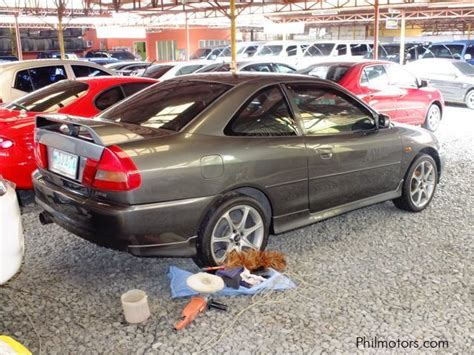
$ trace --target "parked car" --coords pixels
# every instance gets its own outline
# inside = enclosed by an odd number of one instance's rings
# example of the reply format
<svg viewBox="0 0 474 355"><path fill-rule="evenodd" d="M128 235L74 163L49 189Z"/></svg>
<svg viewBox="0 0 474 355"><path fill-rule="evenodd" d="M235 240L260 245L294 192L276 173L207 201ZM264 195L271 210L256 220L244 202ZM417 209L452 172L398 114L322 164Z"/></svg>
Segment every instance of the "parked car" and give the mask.
<svg viewBox="0 0 474 355"><path fill-rule="evenodd" d="M103 65L117 62L122 61L140 60L142 58L139 58L130 52L125 50L107 51L100 50L96 51L97 50L93 50L86 53L85 58L90 61L99 64Z"/></svg>
<svg viewBox="0 0 474 355"><path fill-rule="evenodd" d="M310 44L305 42L293 41L273 41L269 42L266 42L260 45L252 58L256 60L268 59L272 58L286 61L289 64L296 65L303 54Z"/></svg>
<svg viewBox="0 0 474 355"><path fill-rule="evenodd" d="M141 69L134 71L131 75L147 77L155 79L160 79L160 81L166 80L174 77L179 76L190 74L200 69L209 64L209 61L196 61L182 62L172 62L157 64L150 66L145 69Z"/></svg>
<svg viewBox="0 0 474 355"><path fill-rule="evenodd" d="M440 91L447 102L460 103L464 103L469 109L474 109L474 66L459 60L445 59L422 59L408 64L406 68L428 82L432 86L436 88Z"/></svg>
<svg viewBox="0 0 474 355"><path fill-rule="evenodd" d="M288 73L295 73L296 69L287 63L270 60L265 61L265 60L258 61L252 60L242 60L237 62L237 72L265 72ZM213 63L199 69L194 73L222 72L226 72L230 71L230 63Z"/></svg>
<svg viewBox="0 0 474 355"><path fill-rule="evenodd" d="M48 59L50 58L61 59L61 53L58 51L51 51L49 52L41 52L37 54L37 59ZM68 52L66 53L65 54L65 59L71 59L75 60L79 59L79 56L77 54Z"/></svg>
<svg viewBox="0 0 474 355"><path fill-rule="evenodd" d="M391 61L396 63L400 63L400 43L384 43L379 45L379 49L378 60L384 60ZM405 44L405 49L404 64L418 59L425 52L427 47L426 44L420 43L409 43L411 42ZM366 59L373 59L373 45L369 45L371 49L364 57Z"/></svg>
<svg viewBox="0 0 474 355"><path fill-rule="evenodd" d="M74 79L78 77L101 76L113 75L114 72L96 64L83 61L52 59L45 59L43 60L29 60L7 63L0 63L0 103L10 102L29 93L49 85L65 79Z"/></svg>
<svg viewBox="0 0 474 355"><path fill-rule="evenodd" d="M200 265L221 264L230 250L265 249L270 231L277 234L382 201L393 200L397 207L416 212L423 210L433 198L443 164L437 140L428 130L404 125L392 125L386 115L377 113L362 101L335 83L298 75L210 73L205 76L197 74L160 82L111 108L92 121L75 117L37 116L36 153L39 169L34 173L33 182L38 204L45 210L39 216L43 223L54 222L75 234L95 243L141 256L194 257Z"/></svg>
<svg viewBox="0 0 474 355"><path fill-rule="evenodd" d="M23 230L19 205L15 191L15 185L0 176L0 230L2 231L0 237L0 285L4 284L16 274L20 268L23 260L24 252L24 241ZM5 350L5 348L0 346L1 350Z"/></svg>
<svg viewBox="0 0 474 355"><path fill-rule="evenodd" d="M228 46L224 46L210 47L199 48L193 53L190 55L189 59L192 60L216 60L221 54Z"/></svg>
<svg viewBox="0 0 474 355"><path fill-rule="evenodd" d="M426 82L419 79L400 65L391 62L377 61L348 62L332 62L316 64L300 71L301 74L306 74L333 81L343 86L379 112L386 114L395 122L417 125L421 125L434 132L439 127L444 107L443 95L435 88L428 86Z"/></svg>
<svg viewBox="0 0 474 355"><path fill-rule="evenodd" d="M360 41L345 41L337 40L335 41L318 41L309 46L304 53L303 57L298 60L297 65L298 69L303 69L313 64L321 62L334 61L334 57L338 57L339 60L348 60L361 59L371 51L371 42L366 40Z"/></svg>
<svg viewBox="0 0 474 355"><path fill-rule="evenodd" d="M0 55L0 62L5 62L18 61L18 58L16 56L10 55Z"/></svg>
<svg viewBox="0 0 474 355"><path fill-rule="evenodd" d="M422 55L421 59L434 58L455 59L459 60L463 60L469 63L474 65L474 40L458 40L460 41L439 42L431 44Z"/></svg>
<svg viewBox="0 0 474 355"><path fill-rule="evenodd" d="M127 76L129 76L137 70L146 69L152 64L148 62L143 62L135 61L133 62L121 62L110 64L104 65L105 67L114 71L116 75Z"/></svg>
<svg viewBox="0 0 474 355"><path fill-rule="evenodd" d="M0 174L17 185L17 189L31 189L31 174L36 168L33 151L33 143L34 117L40 113L59 113L80 115L84 117L91 117L103 110L157 81L146 78L114 77L103 77L101 78L84 78L76 80L65 80L41 89L14 101L7 105L0 106Z"/></svg>

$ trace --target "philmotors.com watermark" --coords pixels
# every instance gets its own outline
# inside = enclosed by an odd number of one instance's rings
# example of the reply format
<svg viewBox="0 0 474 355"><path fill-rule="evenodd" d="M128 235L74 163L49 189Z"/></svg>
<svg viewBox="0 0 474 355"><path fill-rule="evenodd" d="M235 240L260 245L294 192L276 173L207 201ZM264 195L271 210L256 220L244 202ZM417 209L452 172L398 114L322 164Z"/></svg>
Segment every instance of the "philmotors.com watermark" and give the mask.
<svg viewBox="0 0 474 355"><path fill-rule="evenodd" d="M375 337L373 338L360 337L356 337L356 347L366 349L447 349L449 346L449 342L446 340L413 340L391 339L384 339Z"/></svg>

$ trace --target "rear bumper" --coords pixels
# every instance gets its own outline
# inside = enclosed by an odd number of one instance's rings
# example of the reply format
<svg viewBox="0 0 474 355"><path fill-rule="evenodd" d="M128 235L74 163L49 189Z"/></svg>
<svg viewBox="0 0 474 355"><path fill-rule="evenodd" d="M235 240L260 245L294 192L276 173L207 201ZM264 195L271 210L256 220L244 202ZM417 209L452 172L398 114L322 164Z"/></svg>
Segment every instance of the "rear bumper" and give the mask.
<svg viewBox="0 0 474 355"><path fill-rule="evenodd" d="M127 251L136 256L192 257L196 254L195 242L202 215L214 197L205 197L174 201L137 205L117 205L92 199L48 183L37 170L33 175L33 186L35 191L37 203L44 209L52 221L80 237L99 245L114 249Z"/></svg>

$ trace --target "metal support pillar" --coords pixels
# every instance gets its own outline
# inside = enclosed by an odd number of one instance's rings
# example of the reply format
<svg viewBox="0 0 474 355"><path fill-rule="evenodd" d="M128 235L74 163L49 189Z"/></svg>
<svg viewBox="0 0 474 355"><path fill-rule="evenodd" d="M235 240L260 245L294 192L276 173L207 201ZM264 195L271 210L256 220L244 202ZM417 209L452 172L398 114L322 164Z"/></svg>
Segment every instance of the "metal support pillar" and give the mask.
<svg viewBox="0 0 474 355"><path fill-rule="evenodd" d="M186 11L185 13L185 25L186 43L186 60L189 61L190 57L190 39L189 32L188 17Z"/></svg>
<svg viewBox="0 0 474 355"><path fill-rule="evenodd" d="M19 61L23 60L22 51L21 37L19 24L18 19L19 13L16 13L14 14L15 18L15 31L16 41L17 55Z"/></svg>
<svg viewBox="0 0 474 355"><path fill-rule="evenodd" d="M231 34L231 64L230 68L232 73L236 73L237 68L236 61L236 54L237 50L236 45L236 23L235 0L230 0L230 14L231 28L230 26Z"/></svg>
<svg viewBox="0 0 474 355"><path fill-rule="evenodd" d="M374 5L374 36L373 59L378 60L378 55L379 31L379 0L375 0Z"/></svg>
<svg viewBox="0 0 474 355"><path fill-rule="evenodd" d="M400 35L400 64L403 65L405 60L405 29L406 25L405 16L405 11L403 10L401 10L401 16ZM415 60L418 58L414 58Z"/></svg>

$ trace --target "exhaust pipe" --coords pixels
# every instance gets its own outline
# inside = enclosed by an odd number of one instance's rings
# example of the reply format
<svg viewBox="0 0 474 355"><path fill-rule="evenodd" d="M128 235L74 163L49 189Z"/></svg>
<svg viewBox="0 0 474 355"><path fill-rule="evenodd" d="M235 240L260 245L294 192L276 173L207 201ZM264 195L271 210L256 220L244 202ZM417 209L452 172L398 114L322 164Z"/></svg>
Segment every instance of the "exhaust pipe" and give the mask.
<svg viewBox="0 0 474 355"><path fill-rule="evenodd" d="M41 212L39 215L39 220L42 225L45 225L53 223L53 221L49 213L47 212Z"/></svg>

